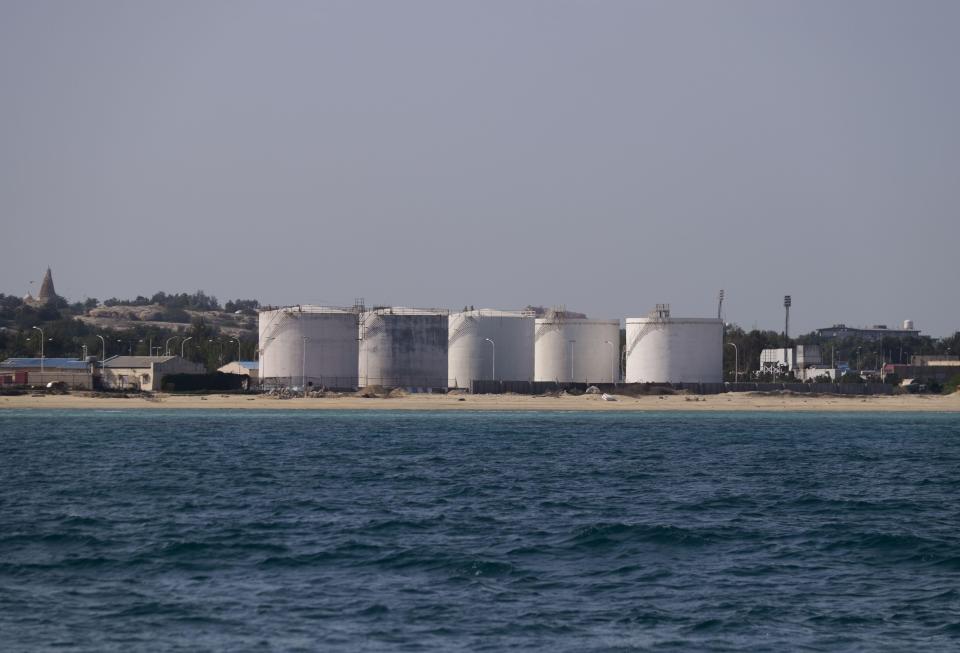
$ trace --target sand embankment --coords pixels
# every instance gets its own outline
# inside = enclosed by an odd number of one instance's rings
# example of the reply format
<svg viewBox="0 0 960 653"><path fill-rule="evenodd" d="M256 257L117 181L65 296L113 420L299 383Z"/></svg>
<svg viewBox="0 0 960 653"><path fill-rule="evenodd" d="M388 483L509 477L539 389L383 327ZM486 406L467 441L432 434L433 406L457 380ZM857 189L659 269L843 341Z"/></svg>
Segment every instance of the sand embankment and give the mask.
<svg viewBox="0 0 960 653"><path fill-rule="evenodd" d="M764 411L945 412L960 412L960 393L948 396L911 395L866 397L844 396L762 395L751 393L736 393L702 396L645 396L637 398L619 396L617 401L608 402L595 395L553 397L510 395L415 395L389 398L361 398L353 396L317 398L280 399L264 396L224 395L191 396L158 394L151 399L140 398L94 397L80 392L68 395L18 396L0 396L0 409L171 409L178 410L213 409L350 410L479 410L512 411Z"/></svg>

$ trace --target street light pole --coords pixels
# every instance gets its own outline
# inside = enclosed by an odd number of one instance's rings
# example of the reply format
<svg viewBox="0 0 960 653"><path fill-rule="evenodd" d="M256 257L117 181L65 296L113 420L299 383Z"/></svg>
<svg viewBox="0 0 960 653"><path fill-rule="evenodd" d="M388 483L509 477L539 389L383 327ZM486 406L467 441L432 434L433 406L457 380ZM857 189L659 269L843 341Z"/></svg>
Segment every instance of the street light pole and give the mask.
<svg viewBox="0 0 960 653"><path fill-rule="evenodd" d="M484 340L490 343L492 347L492 380L496 381L495 364L495 342L490 338L484 338Z"/></svg>
<svg viewBox="0 0 960 653"><path fill-rule="evenodd" d="M737 382L739 376L738 353L738 348L736 344L731 342L726 343L726 344L734 347L735 351L735 367L734 372L735 382Z"/></svg>
<svg viewBox="0 0 960 653"><path fill-rule="evenodd" d="M208 339L208 342L215 344L219 344L220 346L220 351L218 359L218 361L222 366L223 360L223 342L217 341L212 339Z"/></svg>
<svg viewBox="0 0 960 653"><path fill-rule="evenodd" d="M105 338L101 335L96 335L96 337L100 339L102 343L102 355L101 366L102 370L105 366L106 352Z"/></svg>
<svg viewBox="0 0 960 653"><path fill-rule="evenodd" d="M305 366L306 362L306 344L309 339L307 336L301 336L303 341L302 354L301 385L304 399L306 396Z"/></svg>
<svg viewBox="0 0 960 653"><path fill-rule="evenodd" d="M181 343L181 358L184 358L184 347L187 341L191 340L192 336L185 338Z"/></svg>
<svg viewBox="0 0 960 653"><path fill-rule="evenodd" d="M43 330L40 327L34 326L31 328L40 331L41 356L41 374L45 373L44 372L44 361L45 357L44 352L44 344L45 338Z"/></svg>
<svg viewBox="0 0 960 653"><path fill-rule="evenodd" d="M239 362L241 359L241 344L239 338L235 340L230 340L230 342L236 342L238 346L238 354L237 361Z"/></svg>
<svg viewBox="0 0 960 653"><path fill-rule="evenodd" d="M178 336L175 335L167 339L165 344L164 351L164 355L169 355L169 346L170 342L178 337Z"/></svg>
<svg viewBox="0 0 960 653"><path fill-rule="evenodd" d="M576 341L572 339L568 341L569 345L570 367L570 383L574 382L574 367L573 350L573 346Z"/></svg>

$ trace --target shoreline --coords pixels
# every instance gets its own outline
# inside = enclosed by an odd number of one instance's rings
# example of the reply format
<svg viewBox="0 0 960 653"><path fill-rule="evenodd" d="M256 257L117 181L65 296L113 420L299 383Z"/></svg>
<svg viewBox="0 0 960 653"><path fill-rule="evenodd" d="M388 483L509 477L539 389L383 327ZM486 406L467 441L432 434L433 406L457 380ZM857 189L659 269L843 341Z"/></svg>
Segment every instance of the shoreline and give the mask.
<svg viewBox="0 0 960 653"><path fill-rule="evenodd" d="M423 411L558 411L636 412L653 411L761 411L864 412L921 412L960 413L960 393L944 395L846 396L760 395L749 393L730 393L714 395L668 395L635 397L617 396L617 401L605 401L596 395L551 397L519 395L414 395L391 398L336 397L279 399L264 395L178 395L158 394L149 399L141 397L96 397L79 393L70 395L16 396L0 396L0 411L17 409L136 410L164 409L169 410L400 410Z"/></svg>

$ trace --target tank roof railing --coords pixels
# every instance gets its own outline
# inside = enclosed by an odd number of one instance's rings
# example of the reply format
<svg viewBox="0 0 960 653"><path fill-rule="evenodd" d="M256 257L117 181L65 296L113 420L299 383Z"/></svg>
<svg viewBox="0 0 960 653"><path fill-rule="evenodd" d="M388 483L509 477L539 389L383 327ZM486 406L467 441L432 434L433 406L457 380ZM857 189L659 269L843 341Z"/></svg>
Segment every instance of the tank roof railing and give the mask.
<svg viewBox="0 0 960 653"><path fill-rule="evenodd" d="M375 306L366 310L367 313L376 313L392 315L441 315L446 316L450 314L450 310L445 308L420 308L396 306Z"/></svg>

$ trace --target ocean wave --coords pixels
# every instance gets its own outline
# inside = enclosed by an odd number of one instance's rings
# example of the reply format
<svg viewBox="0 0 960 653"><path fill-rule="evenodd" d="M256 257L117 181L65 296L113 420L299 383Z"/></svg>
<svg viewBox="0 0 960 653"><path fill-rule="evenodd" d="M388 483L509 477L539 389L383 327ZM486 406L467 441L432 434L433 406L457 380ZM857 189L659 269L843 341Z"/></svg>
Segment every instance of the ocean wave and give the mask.
<svg viewBox="0 0 960 653"><path fill-rule="evenodd" d="M618 545L624 543L647 543L672 546L695 547L706 546L719 538L714 530L687 528L671 525L630 524L618 523L598 523L578 528L566 543L577 548L591 548Z"/></svg>

